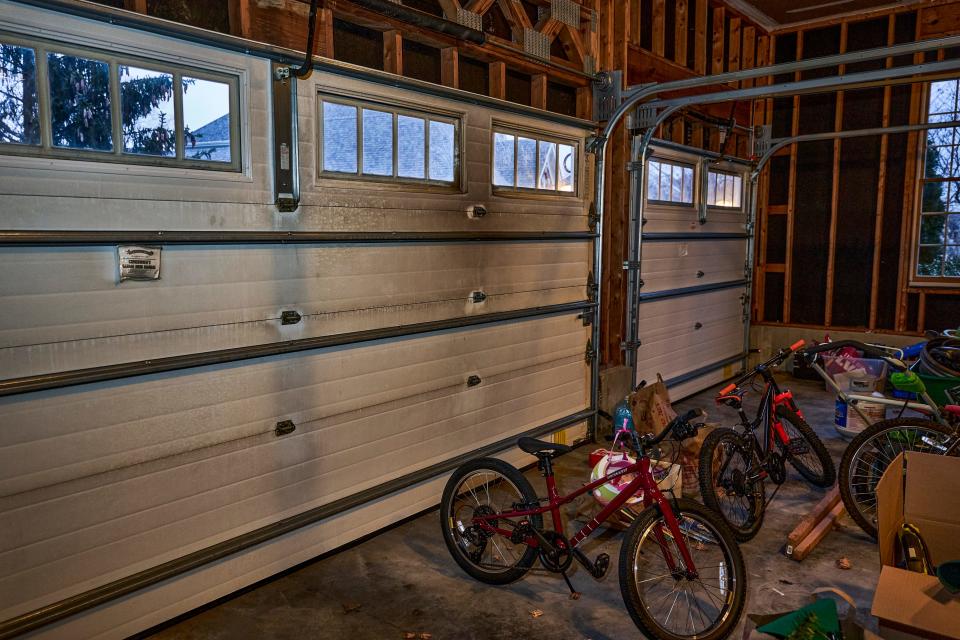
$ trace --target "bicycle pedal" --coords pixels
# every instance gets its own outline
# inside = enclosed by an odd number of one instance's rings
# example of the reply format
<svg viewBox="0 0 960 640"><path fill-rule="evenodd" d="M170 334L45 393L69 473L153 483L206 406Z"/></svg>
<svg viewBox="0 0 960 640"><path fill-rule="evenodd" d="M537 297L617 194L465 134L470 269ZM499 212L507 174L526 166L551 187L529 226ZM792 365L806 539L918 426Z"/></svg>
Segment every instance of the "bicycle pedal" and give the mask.
<svg viewBox="0 0 960 640"><path fill-rule="evenodd" d="M596 581L602 579L608 571L610 562L610 556L605 553L600 553L597 557L593 564L593 568L591 572Z"/></svg>
<svg viewBox="0 0 960 640"><path fill-rule="evenodd" d="M574 591L570 593L570 599L573 600L578 600L580 599L582 594L580 592Z"/></svg>

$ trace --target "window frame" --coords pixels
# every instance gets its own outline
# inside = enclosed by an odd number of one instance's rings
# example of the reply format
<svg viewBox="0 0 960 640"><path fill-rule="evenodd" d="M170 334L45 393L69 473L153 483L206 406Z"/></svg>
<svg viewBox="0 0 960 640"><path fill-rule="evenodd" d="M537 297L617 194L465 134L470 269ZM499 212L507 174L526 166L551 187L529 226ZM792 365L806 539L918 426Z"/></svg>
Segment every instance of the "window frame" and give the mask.
<svg viewBox="0 0 960 640"><path fill-rule="evenodd" d="M315 174L318 181L327 179L357 184L375 183L381 185L392 185L423 190L461 191L464 182L463 171L463 113L437 109L425 109L409 106L401 101L359 98L353 95L318 89L316 93L315 120L317 124L316 145L317 149L315 158L316 166ZM324 143L325 139L323 106L325 102L352 107L357 110L357 172L324 170ZM392 114L393 142L392 175L367 174L363 172L363 108ZM424 119L424 178L399 176L399 115ZM430 121L454 125L453 181L442 181L429 178L430 149L429 142Z"/></svg>
<svg viewBox="0 0 960 640"><path fill-rule="evenodd" d="M490 177L489 181L493 195L515 197L535 197L554 196L562 198L581 198L581 184L582 140L551 133L540 133L520 126L493 121L490 130L490 151L489 155ZM542 189L538 187L518 187L518 137L533 139L536 143L534 156L539 177L539 156L540 142L555 144L569 146L574 149L575 159L573 173L573 189L569 191L562 191L558 188L552 189ZM495 159L495 137L497 133L514 136L513 155L514 185L494 185ZM559 183L559 174L555 178ZM559 150L557 163L559 166Z"/></svg>
<svg viewBox="0 0 960 640"><path fill-rule="evenodd" d="M70 41L59 43L0 30L0 40L3 44L32 49L35 57L40 144L0 143L0 155L99 162L128 165L163 167L232 173L243 173L242 159L240 94L241 80L239 74L227 72L212 72L202 68L163 60L153 60L125 52L113 53L100 48L78 45ZM52 53L100 61L108 63L112 150L66 148L53 145L48 61L47 56ZM172 157L130 153L124 150L120 65L172 75L174 91L171 99L174 104L173 127L176 139L176 156ZM185 76L229 85L230 147L231 158L229 162L182 158L186 146L183 128L182 79Z"/></svg>
<svg viewBox="0 0 960 640"><path fill-rule="evenodd" d="M730 212L744 212L746 195L745 186L747 182L744 178L744 173L729 169L715 168L708 163L705 163L705 174L703 177L703 205L710 210ZM740 206L734 206L712 205L707 202L707 195L709 187L710 173L730 176L740 179Z"/></svg>
<svg viewBox="0 0 960 640"><path fill-rule="evenodd" d="M701 185L705 184L701 175L701 169L702 163L678 159L671 156L657 153L650 156L646 159L644 166L643 197L645 203L656 206L662 206L683 209L698 210L701 200L705 201L705 194L701 195ZM688 168L692 170L694 182L692 186L692 199L690 203L648 198L649 190L648 186L649 178L649 164L652 160L662 164L662 163L683 168Z"/></svg>
<svg viewBox="0 0 960 640"><path fill-rule="evenodd" d="M960 177L941 177L927 178L926 173L926 153L929 146L927 133L932 130L925 130L923 136L918 136L916 151L919 159L917 171L917 187L914 196L914 210L911 239L911 252L909 286L930 287L955 287L960 284L960 276L932 275L919 275L920 252L922 247L937 246L944 248L944 262L948 245L945 238L939 245L925 244L921 245L921 229L925 213L945 216L956 215L960 216L960 210L953 212L949 211L949 203L946 211L938 212L923 212L923 194L927 183L937 183L945 185L952 183L955 188L960 188ZM928 81L923 96L923 122L927 124L930 120L930 104L932 88L935 81ZM954 129L955 147L960 154L960 127ZM960 103L960 77L947 79L958 84L958 103ZM955 119L960 120L960 104L955 104Z"/></svg>

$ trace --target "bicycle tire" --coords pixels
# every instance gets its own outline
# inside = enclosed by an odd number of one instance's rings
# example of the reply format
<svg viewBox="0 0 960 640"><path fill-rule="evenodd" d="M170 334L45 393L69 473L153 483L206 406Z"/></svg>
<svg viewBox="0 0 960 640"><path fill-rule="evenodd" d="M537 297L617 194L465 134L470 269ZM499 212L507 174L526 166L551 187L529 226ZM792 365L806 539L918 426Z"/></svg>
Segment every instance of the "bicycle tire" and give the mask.
<svg viewBox="0 0 960 640"><path fill-rule="evenodd" d="M681 521L689 520L707 525L707 530L720 541L733 574L734 588L728 590L729 605L719 621L701 631L686 635L672 632L656 621L649 611L649 603L644 603L634 576L638 549L647 537L647 532L663 515L658 507L647 508L638 515L625 534L619 561L619 576L621 592L627 610L637 627L648 637L660 640L718 640L728 637L739 621L746 599L746 571L741 551L732 533L714 512L695 501L681 498L675 502L675 516ZM710 570L704 568L699 571L704 574ZM689 593L695 593L693 586Z"/></svg>
<svg viewBox="0 0 960 640"><path fill-rule="evenodd" d="M474 474L486 471L500 476L511 483L524 503L535 503L539 499L529 481L513 466L501 460L493 458L479 458L461 465L452 475L445 485L440 508L440 523L446 545L453 558L466 573L478 581L493 585L501 585L511 583L523 577L532 566L537 557L537 549L528 546L517 561L511 566L502 571L491 571L470 559L455 537L453 503L463 480ZM526 518L532 526L538 529L542 528L542 515L536 515Z"/></svg>
<svg viewBox="0 0 960 640"><path fill-rule="evenodd" d="M892 432L903 431L911 427L924 429L952 437L957 436L952 428L924 418L909 417L879 421L866 428L852 439L841 458L839 470L839 490L844 505L848 513L866 534L875 539L877 535L877 528L870 512L861 501L856 498L852 481L859 475L851 472L856 466L858 470L860 455L866 452L866 445L883 437L888 437ZM891 460L887 460L879 465L870 462L870 477L864 491L856 493L872 494L876 481L870 482L874 477L877 481ZM906 450L919 450L912 447Z"/></svg>
<svg viewBox="0 0 960 640"><path fill-rule="evenodd" d="M743 522L734 522L723 507L718 489L714 472L714 458L717 448L728 446L734 447L749 468L752 464L749 452L744 450L741 437L731 428L718 428L709 433L702 445L700 452L698 477L701 495L705 505L721 517L738 542L747 542L755 537L763 524L765 512L765 492L763 480L758 478L753 487L753 498L747 498L748 511Z"/></svg>
<svg viewBox="0 0 960 640"><path fill-rule="evenodd" d="M780 420L788 422L791 427L796 430L811 448L821 466L821 472L818 473L786 450L783 442L778 443L785 457L796 470L809 482L815 486L822 488L830 488L836 481L837 476L835 466L825 445L806 421L795 412L785 406L777 406L776 413Z"/></svg>

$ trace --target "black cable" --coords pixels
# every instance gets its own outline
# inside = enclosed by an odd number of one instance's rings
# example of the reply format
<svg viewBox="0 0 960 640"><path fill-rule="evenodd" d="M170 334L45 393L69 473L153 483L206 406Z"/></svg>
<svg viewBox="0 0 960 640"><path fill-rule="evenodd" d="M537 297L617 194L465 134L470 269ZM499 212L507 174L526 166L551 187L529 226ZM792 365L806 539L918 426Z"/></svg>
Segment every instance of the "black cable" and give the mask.
<svg viewBox="0 0 960 640"><path fill-rule="evenodd" d="M313 66L313 55L315 36L316 17L318 5L318 0L311 0L308 23L308 32L306 50L304 63L298 68L294 72L295 77L303 79L311 74Z"/></svg>

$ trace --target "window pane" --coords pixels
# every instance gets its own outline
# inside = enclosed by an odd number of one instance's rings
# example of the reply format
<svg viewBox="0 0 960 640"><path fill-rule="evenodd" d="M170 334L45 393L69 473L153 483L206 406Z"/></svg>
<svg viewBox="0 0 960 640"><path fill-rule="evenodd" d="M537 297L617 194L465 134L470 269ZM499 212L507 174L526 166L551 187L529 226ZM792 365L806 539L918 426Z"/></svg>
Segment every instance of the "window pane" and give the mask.
<svg viewBox="0 0 960 640"><path fill-rule="evenodd" d="M921 219L920 244L942 244L944 240L944 225L946 216L940 215L924 215Z"/></svg>
<svg viewBox="0 0 960 640"><path fill-rule="evenodd" d="M659 200L659 194L660 168L660 163L652 160L648 162L647 191L647 200Z"/></svg>
<svg viewBox="0 0 960 640"><path fill-rule="evenodd" d="M329 171L351 173L357 173L358 165L357 126L357 111L356 107L327 102L322 104L323 114L323 171Z"/></svg>
<svg viewBox="0 0 960 640"><path fill-rule="evenodd" d="M398 115L398 176L412 178L425 178L425 120L420 118Z"/></svg>
<svg viewBox="0 0 960 640"><path fill-rule="evenodd" d="M538 188L548 190L556 190L557 143L540 141L539 146L538 177Z"/></svg>
<svg viewBox="0 0 960 640"><path fill-rule="evenodd" d="M717 205L717 185L718 175L712 172L708 172L707 193L707 203L709 206L713 206Z"/></svg>
<svg viewBox="0 0 960 640"><path fill-rule="evenodd" d="M951 113L957 110L957 80L948 80L944 81L931 83L930 88L930 97L928 113L932 114L943 113Z"/></svg>
<svg viewBox="0 0 960 640"><path fill-rule="evenodd" d="M454 134L455 128L453 124L442 122L430 121L429 138L429 179L450 182L454 182Z"/></svg>
<svg viewBox="0 0 960 640"><path fill-rule="evenodd" d="M515 154L515 138L513 135L501 133L494 133L494 159L493 184L500 186L514 186Z"/></svg>
<svg viewBox="0 0 960 640"><path fill-rule="evenodd" d="M920 247L917 269L918 276L940 276L942 271L943 261L943 246L935 247Z"/></svg>
<svg viewBox="0 0 960 640"><path fill-rule="evenodd" d="M109 66L106 62L61 54L48 53L48 72L51 102L51 122L52 138L54 146L81 149L109 150L113 148L109 76Z"/></svg>
<svg viewBox="0 0 960 640"><path fill-rule="evenodd" d="M558 190L566 192L572 192L575 188L575 180L576 166L575 149L573 146L560 144L558 148L559 152Z"/></svg>
<svg viewBox="0 0 960 640"><path fill-rule="evenodd" d="M184 157L190 159L223 162L231 162L231 139L230 88L226 83L182 76L183 100L184 146Z"/></svg>
<svg viewBox="0 0 960 640"><path fill-rule="evenodd" d="M119 69L121 100L122 126L124 143L124 151L128 153L172 157L176 156L176 138L174 130L175 123L172 74L121 65Z"/></svg>
<svg viewBox="0 0 960 640"><path fill-rule="evenodd" d="M29 48L0 44L0 107L0 143L40 144L39 116L37 93L35 52Z"/></svg>
<svg viewBox="0 0 960 640"><path fill-rule="evenodd" d="M946 249L946 253L944 263L944 270L943 275L949 277L960 277L960 246L948 246Z"/></svg>
<svg viewBox="0 0 960 640"><path fill-rule="evenodd" d="M949 215L947 218L946 233L946 244L956 245L960 245L960 215Z"/></svg>
<svg viewBox="0 0 960 640"><path fill-rule="evenodd" d="M742 183L742 178L739 176L733 176L733 185L734 189L733 196L733 206L739 208L742 204L741 200L743 188Z"/></svg>
<svg viewBox="0 0 960 640"><path fill-rule="evenodd" d="M366 109L362 109L363 123L363 174L393 176L393 117L392 113Z"/></svg>
<svg viewBox="0 0 960 640"><path fill-rule="evenodd" d="M658 199L662 201L669 201L670 193L670 185L672 172L671 171L671 165L661 162L660 165L660 174L659 197Z"/></svg>
<svg viewBox="0 0 960 640"><path fill-rule="evenodd" d="M682 200L681 196L682 192L682 168L675 165L671 167L671 192L669 198L671 202L681 202Z"/></svg>
<svg viewBox="0 0 960 640"><path fill-rule="evenodd" d="M923 194L922 211L927 212L940 212L946 210L947 192L947 184L938 182L929 182L924 185Z"/></svg>
<svg viewBox="0 0 960 640"><path fill-rule="evenodd" d="M537 172L536 167L537 161L536 141L530 138L518 137L517 146L517 155L518 187L527 188L536 188L536 176Z"/></svg>
<svg viewBox="0 0 960 640"><path fill-rule="evenodd" d="M688 167L683 167L683 203L693 203L693 197L694 175L693 169Z"/></svg>

